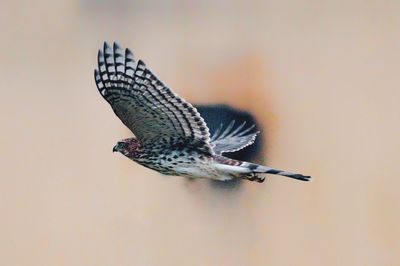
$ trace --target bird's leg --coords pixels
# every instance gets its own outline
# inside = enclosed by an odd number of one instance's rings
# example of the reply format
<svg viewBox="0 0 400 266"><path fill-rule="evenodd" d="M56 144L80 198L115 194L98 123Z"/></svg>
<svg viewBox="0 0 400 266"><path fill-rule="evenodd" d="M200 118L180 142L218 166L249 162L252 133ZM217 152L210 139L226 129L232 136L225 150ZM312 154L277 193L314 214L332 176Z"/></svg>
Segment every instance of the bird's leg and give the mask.
<svg viewBox="0 0 400 266"><path fill-rule="evenodd" d="M260 177L255 173L254 172L252 173L251 174L246 176L245 179L249 180L250 181L255 181L261 183L265 181L265 177Z"/></svg>

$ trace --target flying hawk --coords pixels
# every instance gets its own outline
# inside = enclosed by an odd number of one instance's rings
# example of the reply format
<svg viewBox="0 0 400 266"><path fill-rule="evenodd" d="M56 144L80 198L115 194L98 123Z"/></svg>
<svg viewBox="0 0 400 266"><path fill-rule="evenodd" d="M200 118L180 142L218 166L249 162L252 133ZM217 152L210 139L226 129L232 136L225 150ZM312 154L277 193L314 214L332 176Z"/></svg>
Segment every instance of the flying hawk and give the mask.
<svg viewBox="0 0 400 266"><path fill-rule="evenodd" d="M134 133L135 137L122 140L115 145L113 150L121 153L130 159L146 167L166 175L183 176L193 178L208 178L218 180L227 180L238 178L252 181L263 182L265 178L259 174L276 174L304 181L308 181L312 177L275 169L257 164L235 160L224 156L221 154L237 151L253 143L259 132L252 132L253 127L246 127L242 124L234 129L234 120L224 130L222 126L211 136L204 120L196 109L188 102L176 94L155 76L142 60L136 61L132 52L128 49L122 50L117 43L113 43L113 48L105 42L103 49L98 51L98 68L94 72L95 82L100 93L111 106L114 112L127 127Z"/></svg>

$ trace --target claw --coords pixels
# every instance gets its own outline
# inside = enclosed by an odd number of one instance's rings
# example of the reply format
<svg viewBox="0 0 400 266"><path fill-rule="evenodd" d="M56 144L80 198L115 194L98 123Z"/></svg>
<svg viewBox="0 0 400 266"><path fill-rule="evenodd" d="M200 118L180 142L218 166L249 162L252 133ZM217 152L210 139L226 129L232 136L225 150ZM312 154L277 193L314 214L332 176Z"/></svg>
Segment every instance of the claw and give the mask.
<svg viewBox="0 0 400 266"><path fill-rule="evenodd" d="M255 181L259 183L261 183L265 181L265 177L260 177L255 173L251 173L250 175L245 178L250 181Z"/></svg>
<svg viewBox="0 0 400 266"><path fill-rule="evenodd" d="M263 183L265 180L265 178L263 177L257 177L256 181L259 183Z"/></svg>

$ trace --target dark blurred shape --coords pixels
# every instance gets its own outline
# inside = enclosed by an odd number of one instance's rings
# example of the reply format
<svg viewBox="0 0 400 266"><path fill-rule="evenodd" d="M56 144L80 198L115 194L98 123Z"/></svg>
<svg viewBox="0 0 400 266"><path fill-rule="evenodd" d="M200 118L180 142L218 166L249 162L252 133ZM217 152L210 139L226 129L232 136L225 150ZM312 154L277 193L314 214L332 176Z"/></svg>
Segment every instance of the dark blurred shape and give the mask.
<svg viewBox="0 0 400 266"><path fill-rule="evenodd" d="M235 152L227 153L223 154L224 156L235 159L245 161L261 161L263 136L262 135L263 131L259 126L254 116L249 112L238 109L225 104L213 104L209 105L194 105L206 122L212 136L222 123L224 129L234 120L235 122L233 130L240 126L245 120L246 122L245 128L255 125L251 132L260 131L260 133L253 144ZM223 181L211 180L212 186L225 189L233 189L237 188L243 180L236 179L228 181Z"/></svg>

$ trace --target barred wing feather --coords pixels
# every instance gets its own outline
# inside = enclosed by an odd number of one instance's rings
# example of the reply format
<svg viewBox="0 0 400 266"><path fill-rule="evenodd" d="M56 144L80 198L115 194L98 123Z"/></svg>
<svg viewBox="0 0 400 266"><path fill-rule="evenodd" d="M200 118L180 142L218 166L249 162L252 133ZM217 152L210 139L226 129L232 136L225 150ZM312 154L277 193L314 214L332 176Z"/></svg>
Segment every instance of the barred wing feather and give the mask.
<svg viewBox="0 0 400 266"><path fill-rule="evenodd" d="M203 119L194 107L163 84L140 59L137 63L132 53L129 49L122 50L115 42L112 48L105 42L103 49L98 52L98 69L95 70L95 79L98 89L101 94L109 103L116 114L121 120L135 135L142 145L151 145L157 143L161 143L164 145L191 145L205 152L213 153L210 143L210 137L209 130Z"/></svg>
<svg viewBox="0 0 400 266"><path fill-rule="evenodd" d="M242 149L254 143L256 138L260 131L252 132L255 126L255 125L245 128L246 121L241 124L236 128L234 130L235 121L231 121L231 123L222 131L223 126L222 123L213 135L211 140L212 146L213 144L213 149L216 154L220 154L230 152L234 152Z"/></svg>

